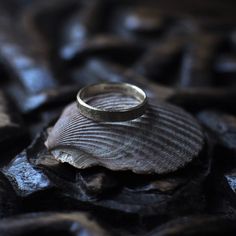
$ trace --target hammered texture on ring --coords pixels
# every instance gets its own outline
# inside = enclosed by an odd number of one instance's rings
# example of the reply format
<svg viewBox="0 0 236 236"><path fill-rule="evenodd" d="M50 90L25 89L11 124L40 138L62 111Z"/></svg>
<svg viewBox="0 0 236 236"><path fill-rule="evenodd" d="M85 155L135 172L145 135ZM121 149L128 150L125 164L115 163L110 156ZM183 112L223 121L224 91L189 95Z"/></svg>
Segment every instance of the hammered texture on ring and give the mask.
<svg viewBox="0 0 236 236"><path fill-rule="evenodd" d="M145 111L147 103L147 97L144 91L140 88L134 85L126 83L101 83L97 84L93 84L83 88L78 92L77 97L77 102L80 113L86 117L95 121L99 121L116 122L123 121L132 120L139 117L143 115ZM111 92L118 92L131 97L135 98L139 103L132 107L120 110L112 110L112 111L100 109L96 107L90 106L85 100L100 94L109 93Z"/></svg>

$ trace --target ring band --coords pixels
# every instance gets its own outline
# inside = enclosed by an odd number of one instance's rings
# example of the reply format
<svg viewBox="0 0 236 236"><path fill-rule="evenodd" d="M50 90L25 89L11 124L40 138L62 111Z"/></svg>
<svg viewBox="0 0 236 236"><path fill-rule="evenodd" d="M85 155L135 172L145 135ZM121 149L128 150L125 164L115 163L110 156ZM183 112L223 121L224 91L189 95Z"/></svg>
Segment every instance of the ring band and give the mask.
<svg viewBox="0 0 236 236"><path fill-rule="evenodd" d="M83 88L78 92L77 97L77 101L79 110L82 115L90 119L97 121L103 121L114 122L132 120L139 117L143 115L145 111L147 102L147 97L144 91L138 87L134 85L126 83L101 83L97 84L93 84ZM86 99L88 99L96 95L101 94L108 93L111 92L119 92L125 95L130 96L134 98L139 101L139 104L129 108L120 110L121 111L107 110L101 109L91 106L86 103Z"/></svg>

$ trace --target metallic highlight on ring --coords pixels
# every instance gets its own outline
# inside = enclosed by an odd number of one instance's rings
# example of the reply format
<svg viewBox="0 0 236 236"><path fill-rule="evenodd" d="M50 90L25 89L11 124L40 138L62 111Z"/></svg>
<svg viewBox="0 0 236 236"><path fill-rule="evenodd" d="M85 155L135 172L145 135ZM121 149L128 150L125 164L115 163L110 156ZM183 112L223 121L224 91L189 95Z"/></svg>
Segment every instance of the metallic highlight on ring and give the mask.
<svg viewBox="0 0 236 236"><path fill-rule="evenodd" d="M100 83L98 84L90 85L81 89L77 95L77 103L81 114L90 119L97 121L101 121L116 122L123 121L132 120L139 117L143 115L145 111L147 102L147 97L144 91L138 87L134 85L126 83ZM125 95L133 97L139 101L139 104L129 108L115 111L113 109L112 111L100 109L92 106L86 103L86 99L99 94L109 93L110 92L119 92Z"/></svg>

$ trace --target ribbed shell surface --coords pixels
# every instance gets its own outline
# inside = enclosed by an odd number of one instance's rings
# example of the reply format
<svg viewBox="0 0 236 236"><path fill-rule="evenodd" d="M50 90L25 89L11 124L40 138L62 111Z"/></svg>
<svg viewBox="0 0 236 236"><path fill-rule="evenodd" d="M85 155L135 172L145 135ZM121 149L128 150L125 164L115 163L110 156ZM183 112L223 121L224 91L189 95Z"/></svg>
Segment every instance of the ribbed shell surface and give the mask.
<svg viewBox="0 0 236 236"><path fill-rule="evenodd" d="M136 173L144 174L151 173L163 174L175 171L189 163L198 156L204 145L204 137L200 126L194 118L182 109L172 105L165 103L149 101L148 108L143 116L131 121L121 122L96 122L81 115L75 102L66 108L53 128L49 132L48 138L45 144L52 153L56 159L70 164L77 168L82 169L93 166L102 166L112 170L130 170ZM104 95L98 98L90 101L91 105L106 109L120 109L134 105L133 99L115 96L104 99Z"/></svg>

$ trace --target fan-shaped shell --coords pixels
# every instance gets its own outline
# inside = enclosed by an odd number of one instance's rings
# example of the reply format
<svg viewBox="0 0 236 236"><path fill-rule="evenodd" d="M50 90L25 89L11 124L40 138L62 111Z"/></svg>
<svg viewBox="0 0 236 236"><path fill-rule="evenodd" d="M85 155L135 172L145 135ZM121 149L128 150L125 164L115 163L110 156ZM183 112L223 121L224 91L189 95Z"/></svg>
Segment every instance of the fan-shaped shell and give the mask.
<svg viewBox="0 0 236 236"><path fill-rule="evenodd" d="M46 145L51 151L55 158L62 162L66 162L78 168L85 168L97 165L105 167L112 170L130 170L136 173L153 173L162 174L172 172L184 166L195 158L203 148L204 140L201 128L195 119L180 108L166 103L149 102L149 106L143 116L131 121L111 123L112 122L96 122L81 115L75 102L66 108L54 127L50 130ZM101 96L99 98L91 100L92 105L96 105L105 109L122 108L129 106L133 104L133 100L116 96L106 99Z"/></svg>

